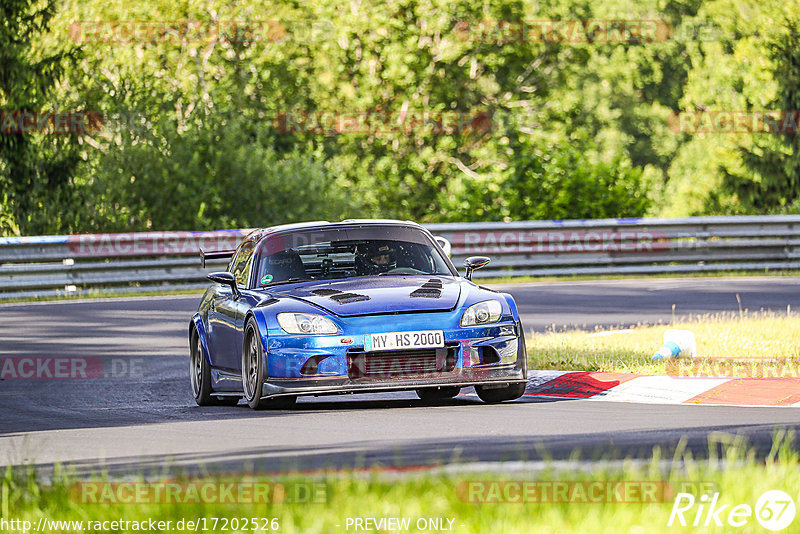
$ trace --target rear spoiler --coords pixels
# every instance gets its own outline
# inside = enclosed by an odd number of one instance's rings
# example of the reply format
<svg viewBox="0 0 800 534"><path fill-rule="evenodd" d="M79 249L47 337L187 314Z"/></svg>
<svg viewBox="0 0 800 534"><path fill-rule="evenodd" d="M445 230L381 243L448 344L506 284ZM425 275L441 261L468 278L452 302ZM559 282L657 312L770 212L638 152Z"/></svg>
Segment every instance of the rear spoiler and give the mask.
<svg viewBox="0 0 800 534"><path fill-rule="evenodd" d="M202 267L205 268L206 264L206 260L229 259L233 257L236 251L234 250L227 250L208 252L204 251L201 247L200 252Z"/></svg>

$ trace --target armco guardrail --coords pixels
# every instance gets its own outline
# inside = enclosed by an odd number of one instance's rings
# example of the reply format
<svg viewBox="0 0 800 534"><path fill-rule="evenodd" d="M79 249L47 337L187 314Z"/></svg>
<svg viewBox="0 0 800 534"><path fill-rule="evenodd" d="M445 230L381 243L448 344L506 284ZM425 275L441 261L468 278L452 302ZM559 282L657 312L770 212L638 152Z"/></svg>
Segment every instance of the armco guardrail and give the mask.
<svg viewBox="0 0 800 534"><path fill-rule="evenodd" d="M521 276L541 276L577 274L635 274L743 270L787 270L800 268L800 216L693 217L676 219L617 219L513 222L507 223L457 223L430 225L429 230L448 239L452 246L452 256L457 265L463 258L473 255L487 255L494 259L487 267L475 273L475 277Z"/></svg>
<svg viewBox="0 0 800 534"><path fill-rule="evenodd" d="M628 274L742 270L779 270L800 269L800 216L745 216L741 217L700 217L676 219L623 219L430 224L427 228L451 241L453 261L460 266L464 258L473 255L489 255L493 260L489 266L475 273L475 278L580 274ZM234 248L248 230L227 230L208 232L160 232L0 238L0 299L78 293L99 289L123 292L201 288L210 284L204 279L207 273L224 267L225 262L209 262L204 270L200 265L198 251Z"/></svg>
<svg viewBox="0 0 800 534"><path fill-rule="evenodd" d="M153 232L0 238L0 300L14 298L83 293L99 289L122 293L141 292L170 289L198 289L210 285L204 278L211 271L224 269L227 262L207 261L205 270L200 264L199 250L221 250L234 248L250 230L225 230L205 232Z"/></svg>

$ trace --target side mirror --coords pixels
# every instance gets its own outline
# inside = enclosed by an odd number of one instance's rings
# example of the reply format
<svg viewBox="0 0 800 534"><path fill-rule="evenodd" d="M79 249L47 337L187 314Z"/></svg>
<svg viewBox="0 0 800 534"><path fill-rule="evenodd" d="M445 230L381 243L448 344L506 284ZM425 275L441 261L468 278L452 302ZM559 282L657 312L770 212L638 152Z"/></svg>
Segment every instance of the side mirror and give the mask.
<svg viewBox="0 0 800 534"><path fill-rule="evenodd" d="M471 281L473 271L481 268L487 265L491 260L490 258L483 256L472 256L464 260L464 266L466 267L466 271L465 278Z"/></svg>
<svg viewBox="0 0 800 534"><path fill-rule="evenodd" d="M234 298L238 299L240 295L235 276L229 272L216 272L208 275L208 279L212 281L220 284L224 284L230 286L234 295Z"/></svg>

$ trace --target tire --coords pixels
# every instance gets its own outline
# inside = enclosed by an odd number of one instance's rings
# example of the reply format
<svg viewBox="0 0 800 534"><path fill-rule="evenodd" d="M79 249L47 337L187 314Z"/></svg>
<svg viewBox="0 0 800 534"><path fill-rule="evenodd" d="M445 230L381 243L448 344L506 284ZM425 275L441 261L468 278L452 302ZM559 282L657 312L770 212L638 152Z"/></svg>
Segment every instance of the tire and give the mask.
<svg viewBox="0 0 800 534"><path fill-rule="evenodd" d="M523 396L526 389L527 382L513 384L499 388L495 387L489 388L485 386L476 386L475 389L479 398L486 403L494 404L517 399ZM522 365L523 377L527 377L526 366L527 368L527 346L525 340L524 332L520 326L520 350L518 353L517 364Z"/></svg>
<svg viewBox="0 0 800 534"><path fill-rule="evenodd" d="M480 399L486 403L493 404L520 398L524 394L527 383L518 383L516 384L511 384L505 387L496 388L488 388L485 386L475 386L476 393Z"/></svg>
<svg viewBox="0 0 800 534"><path fill-rule="evenodd" d="M446 386L448 387L430 388L421 388L416 390L416 394L421 400L431 402L444 400L453 398L459 394L461 388L457 386Z"/></svg>
<svg viewBox="0 0 800 534"><path fill-rule="evenodd" d="M198 406L226 405L230 406L238 404L240 397L234 396L214 396L211 386L211 382L210 367L206 359L201 346L197 332L193 330L190 343L190 380L193 396Z"/></svg>
<svg viewBox="0 0 800 534"><path fill-rule="evenodd" d="M244 397L250 407L255 410L270 408L277 409L289 409L296 403L296 396L286 396L269 399L262 399L264 382L266 377L263 347L257 325L251 317L246 324L242 354L242 376Z"/></svg>

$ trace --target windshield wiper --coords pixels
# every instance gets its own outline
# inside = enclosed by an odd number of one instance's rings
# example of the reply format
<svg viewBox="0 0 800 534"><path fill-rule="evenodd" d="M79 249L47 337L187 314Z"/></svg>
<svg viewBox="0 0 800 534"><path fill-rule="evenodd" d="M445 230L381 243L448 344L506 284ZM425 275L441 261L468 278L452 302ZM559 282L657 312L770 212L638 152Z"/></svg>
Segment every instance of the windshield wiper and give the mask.
<svg viewBox="0 0 800 534"><path fill-rule="evenodd" d="M299 282L312 281L311 279L306 279L293 277L288 279L284 280L267 283L262 285L261 287L269 287L282 284Z"/></svg>
<svg viewBox="0 0 800 534"><path fill-rule="evenodd" d="M422 272L408 273L410 272L382 272L377 274L377 276L434 276L434 274Z"/></svg>

